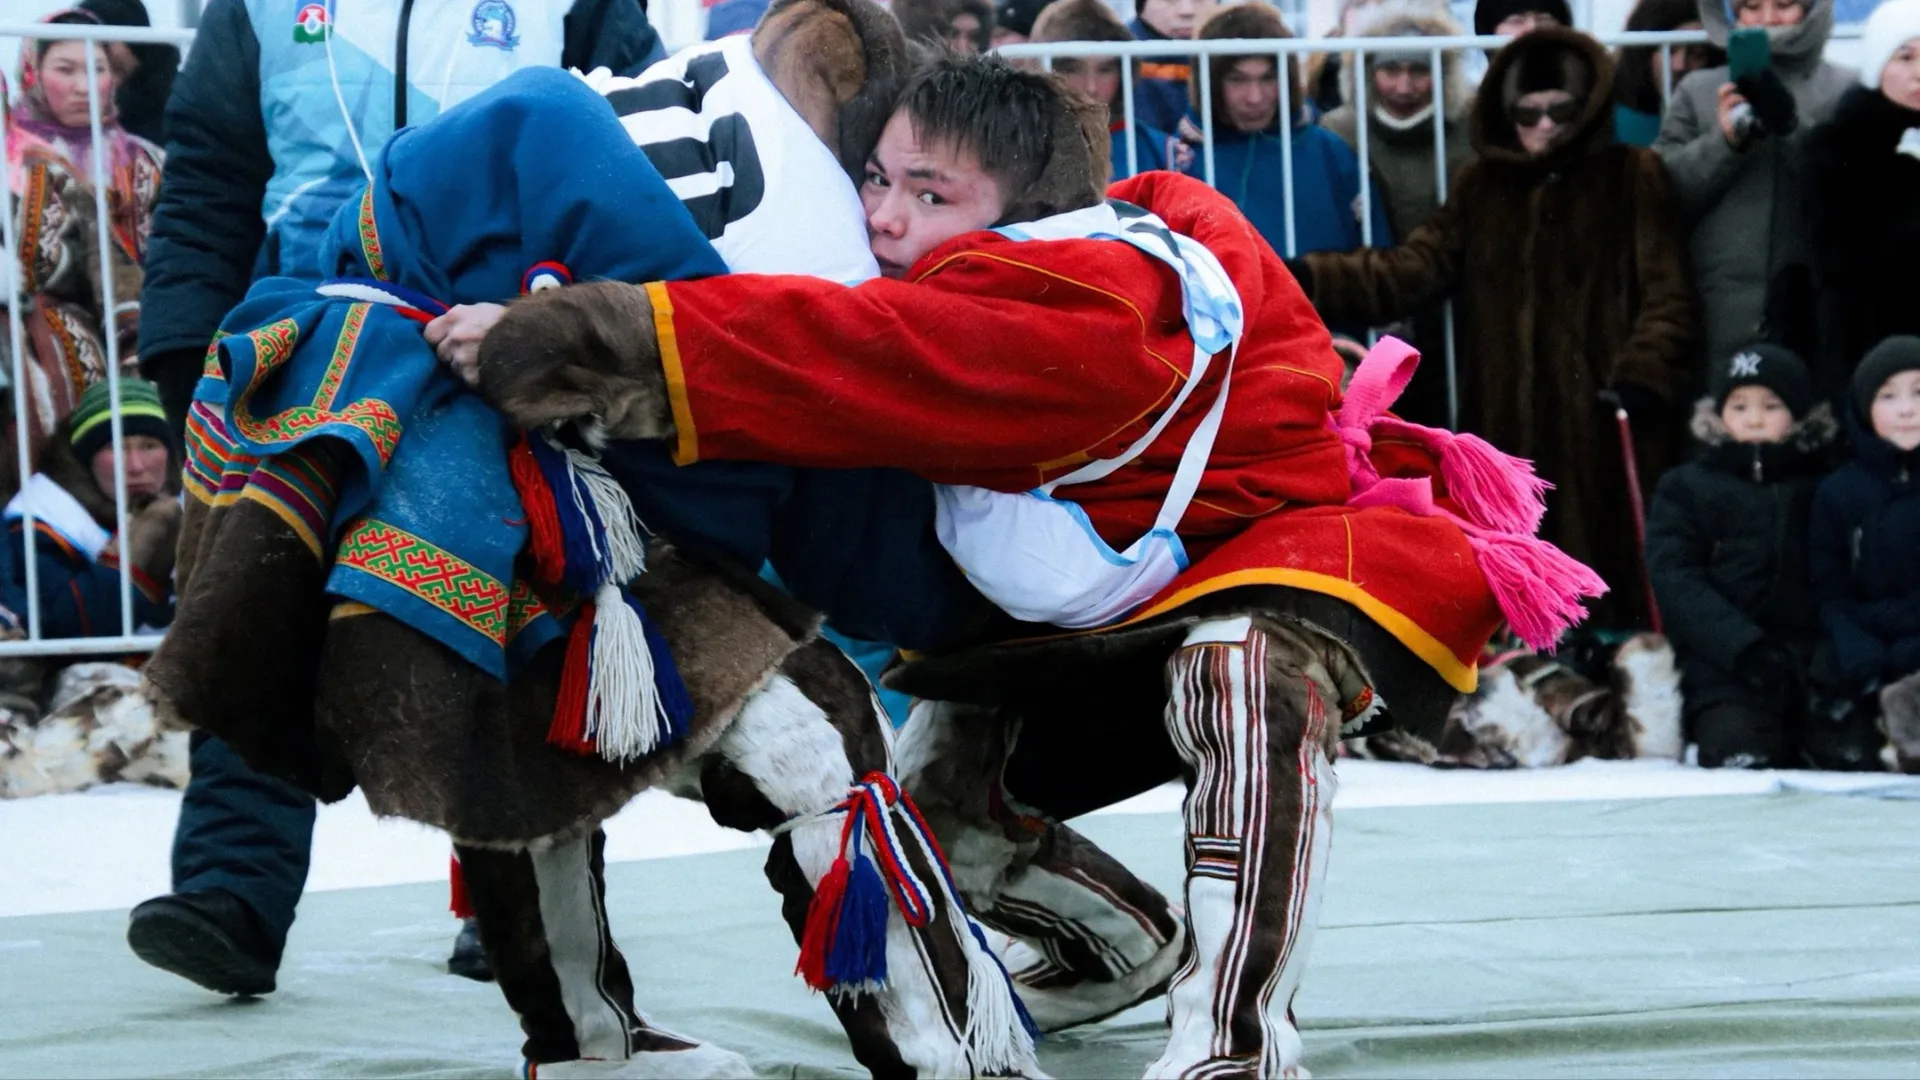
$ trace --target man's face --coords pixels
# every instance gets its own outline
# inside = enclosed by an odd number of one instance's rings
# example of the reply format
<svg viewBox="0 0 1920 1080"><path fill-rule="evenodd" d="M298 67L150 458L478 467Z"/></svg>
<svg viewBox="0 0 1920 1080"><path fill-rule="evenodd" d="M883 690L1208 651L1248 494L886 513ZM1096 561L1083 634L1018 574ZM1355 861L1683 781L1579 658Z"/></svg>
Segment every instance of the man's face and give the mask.
<svg viewBox="0 0 1920 1080"><path fill-rule="evenodd" d="M1556 17L1545 12L1535 11L1524 11L1508 15L1495 26L1495 34L1505 36L1519 36L1538 29L1561 25Z"/></svg>
<svg viewBox="0 0 1920 1080"><path fill-rule="evenodd" d="M1572 125L1581 112L1581 104L1572 94L1562 90L1546 90L1524 94L1516 100L1510 111L1518 140L1527 154L1537 157L1564 140L1575 130Z"/></svg>
<svg viewBox="0 0 1920 1080"><path fill-rule="evenodd" d="M1735 7L1736 24L1741 27L1782 28L1799 24L1805 17L1805 7L1801 0L1737 0Z"/></svg>
<svg viewBox="0 0 1920 1080"><path fill-rule="evenodd" d="M1187 39L1192 37L1197 29L1218 7L1216 0L1144 0L1139 7L1139 16L1143 22L1166 37L1174 39Z"/></svg>
<svg viewBox="0 0 1920 1080"><path fill-rule="evenodd" d="M1278 89L1277 66L1275 60L1255 57L1233 61L1223 77L1223 95L1228 121L1235 129L1245 132L1263 131L1274 123L1278 108Z"/></svg>
<svg viewBox="0 0 1920 1080"><path fill-rule="evenodd" d="M124 437L126 451L123 458L129 499L144 500L150 499L164 490L169 476L169 451L165 443L150 436L136 434ZM114 491L114 456L111 444L96 451L90 465L96 485L101 492L111 498Z"/></svg>
<svg viewBox="0 0 1920 1080"><path fill-rule="evenodd" d="M1113 57L1063 57L1055 61L1054 70L1067 84L1092 100L1107 105L1117 120L1121 111L1113 107L1121 86L1121 60Z"/></svg>
<svg viewBox="0 0 1920 1080"><path fill-rule="evenodd" d="M1004 212L1006 200L996 181L983 170L974 156L943 143L921 144L906 111L898 111L890 119L868 163L860 194L869 224L870 245L885 277L900 278L921 258L949 239L991 226Z"/></svg>
<svg viewBox="0 0 1920 1080"><path fill-rule="evenodd" d="M1433 77L1430 63L1401 60L1381 61L1373 66L1373 88L1377 101L1388 114L1398 119L1412 117L1432 104Z"/></svg>

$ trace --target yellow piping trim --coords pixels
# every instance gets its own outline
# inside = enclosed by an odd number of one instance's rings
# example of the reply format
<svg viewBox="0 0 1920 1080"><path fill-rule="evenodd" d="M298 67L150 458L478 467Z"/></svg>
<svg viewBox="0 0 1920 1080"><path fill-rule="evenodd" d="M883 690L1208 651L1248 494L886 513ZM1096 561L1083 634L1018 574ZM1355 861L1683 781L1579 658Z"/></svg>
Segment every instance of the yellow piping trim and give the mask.
<svg viewBox="0 0 1920 1080"><path fill-rule="evenodd" d="M1456 691L1467 695L1477 689L1478 664L1462 664L1444 644L1400 612L1376 598L1355 583L1312 571L1256 567L1221 575L1179 590L1161 602L1113 625L999 643L1009 645L1027 645L1112 632L1167 614L1203 596L1234 588L1257 585L1293 587L1339 599L1352 604L1393 636L1430 667ZM902 657L911 660L927 654L901 650Z"/></svg>
<svg viewBox="0 0 1920 1080"><path fill-rule="evenodd" d="M1355 606L1395 637L1460 693L1472 693L1477 685L1477 664L1462 664L1447 647L1407 617L1376 598L1355 583L1313 572L1278 568L1253 568L1222 575L1180 590L1165 600L1117 625L1123 627L1162 615L1207 594L1250 585L1272 585L1294 587L1340 599Z"/></svg>
<svg viewBox="0 0 1920 1080"><path fill-rule="evenodd" d="M677 432L677 440L673 456L676 465L691 465L699 460L698 439L687 391L685 375L673 321L673 307L664 282L650 282L644 286L652 307L654 328L672 416Z"/></svg>
<svg viewBox="0 0 1920 1080"><path fill-rule="evenodd" d="M1345 577L1351 583L1354 578L1353 566L1354 554L1354 548L1351 524L1351 517L1343 514L1340 519L1345 530L1346 536L1346 570Z"/></svg>
<svg viewBox="0 0 1920 1080"><path fill-rule="evenodd" d="M378 613L378 609L357 601L345 601L336 605L330 613L328 620L332 621Z"/></svg>

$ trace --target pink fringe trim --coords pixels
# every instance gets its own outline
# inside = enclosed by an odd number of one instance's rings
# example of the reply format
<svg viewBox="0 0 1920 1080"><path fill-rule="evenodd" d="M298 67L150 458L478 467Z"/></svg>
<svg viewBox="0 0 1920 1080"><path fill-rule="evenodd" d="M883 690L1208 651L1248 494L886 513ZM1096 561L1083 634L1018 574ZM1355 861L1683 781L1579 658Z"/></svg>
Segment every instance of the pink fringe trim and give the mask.
<svg viewBox="0 0 1920 1080"><path fill-rule="evenodd" d="M1508 455L1478 437L1416 425L1385 415L1410 381L1420 359L1417 352L1400 340L1384 336L1366 356L1352 379L1334 426L1345 445L1352 489L1348 505L1358 507L1393 506L1419 516L1442 516L1461 526L1505 618L1517 636L1533 648L1551 651L1562 634L1587 614L1582 598L1603 596L1608 586L1590 569L1535 535L1545 512L1544 494L1551 486L1534 473L1531 462ZM1415 442L1438 457L1442 482L1458 514L1435 503L1430 478L1382 479L1370 457L1376 437Z"/></svg>

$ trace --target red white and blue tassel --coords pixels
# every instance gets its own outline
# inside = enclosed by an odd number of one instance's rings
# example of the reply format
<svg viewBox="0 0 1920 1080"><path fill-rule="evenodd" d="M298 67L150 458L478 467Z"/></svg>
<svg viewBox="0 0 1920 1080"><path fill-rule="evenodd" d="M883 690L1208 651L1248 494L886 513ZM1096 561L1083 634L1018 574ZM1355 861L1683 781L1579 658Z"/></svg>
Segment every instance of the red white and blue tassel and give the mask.
<svg viewBox="0 0 1920 1080"><path fill-rule="evenodd" d="M894 807L904 808L908 837L941 874L938 883L949 907L965 926L962 942L968 963L967 1020L965 1040L983 1074L1018 1074L1031 1067L1038 1032L981 928L967 915L941 850L917 807L892 778L877 771L866 776L831 813L845 814L838 855L816 888L803 931L796 972L815 990L854 995L883 989L887 982L887 931L892 908L897 908L904 923L913 930L931 926L937 911L932 893L914 872L892 811Z"/></svg>
<svg viewBox="0 0 1920 1080"><path fill-rule="evenodd" d="M685 735L693 706L662 635L624 586L645 570L645 545L630 501L615 479L592 457L571 448L557 447L540 434L528 433L509 452L510 471L526 512L531 534L527 551L535 581L584 599L570 632L549 742L578 753L595 753L619 764L649 755Z"/></svg>

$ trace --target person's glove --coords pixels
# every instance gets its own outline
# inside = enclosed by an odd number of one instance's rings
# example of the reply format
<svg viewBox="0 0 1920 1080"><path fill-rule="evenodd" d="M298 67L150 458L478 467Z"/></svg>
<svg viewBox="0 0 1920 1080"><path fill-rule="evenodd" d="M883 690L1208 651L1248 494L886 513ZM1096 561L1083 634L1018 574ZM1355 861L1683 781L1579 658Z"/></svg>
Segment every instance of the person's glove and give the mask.
<svg viewBox="0 0 1920 1080"><path fill-rule="evenodd" d="M1602 393L1601 400L1611 408L1620 408L1626 411L1631 428L1637 434L1657 430L1666 419L1667 403L1661 396L1646 388L1632 383L1621 383Z"/></svg>
<svg viewBox="0 0 1920 1080"><path fill-rule="evenodd" d="M625 439L669 438L674 431L650 300L643 287L600 281L538 291L511 303L480 342L477 366L477 388L486 399L521 428L539 428L549 423L593 417L606 437Z"/></svg>
<svg viewBox="0 0 1920 1080"><path fill-rule="evenodd" d="M1763 639L1753 643L1740 653L1734 665L1734 674L1746 686L1761 696L1768 699L1781 698L1790 692L1798 681L1797 664L1791 652L1776 642Z"/></svg>
<svg viewBox="0 0 1920 1080"><path fill-rule="evenodd" d="M1777 73L1770 69L1735 80L1735 85L1750 107L1756 123L1756 134L1783 136L1791 134L1798 126L1797 104L1791 92L1780 79Z"/></svg>

